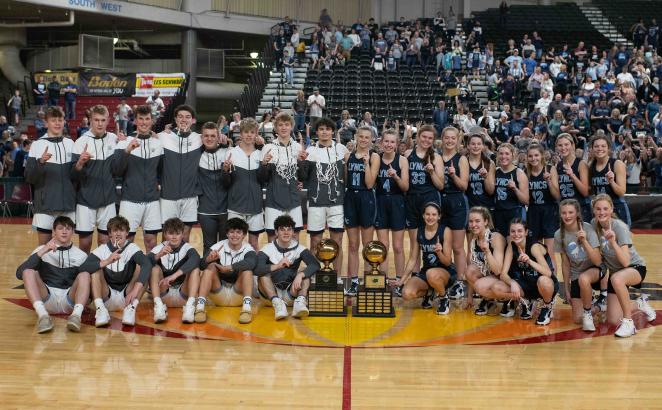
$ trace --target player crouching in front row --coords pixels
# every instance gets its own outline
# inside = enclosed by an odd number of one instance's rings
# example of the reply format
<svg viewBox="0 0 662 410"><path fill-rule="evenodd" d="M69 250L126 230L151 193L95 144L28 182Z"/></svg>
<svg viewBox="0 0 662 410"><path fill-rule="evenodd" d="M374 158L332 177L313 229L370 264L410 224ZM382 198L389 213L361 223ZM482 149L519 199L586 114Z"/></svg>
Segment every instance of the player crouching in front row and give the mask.
<svg viewBox="0 0 662 410"><path fill-rule="evenodd" d="M227 221L226 230L227 239L214 244L202 263L203 270L198 299L195 312L195 323L202 323L206 321L205 305L207 296L213 301L216 306L242 306L238 323L245 324L252 322L252 312L253 274L257 261L256 252L250 244L244 242L249 228L248 223L239 218L232 218Z"/></svg>
<svg viewBox="0 0 662 410"><path fill-rule="evenodd" d="M167 320L167 307L183 307L182 318L182 323L194 323L195 303L200 282L200 273L199 269L200 257L196 250L184 241L185 224L178 218L169 218L163 225L163 233L165 241L154 247L149 255L153 267L151 272L150 287L154 303L154 323L160 323Z"/></svg>
<svg viewBox="0 0 662 410"><path fill-rule="evenodd" d="M150 276L151 266L149 260L139 247L128 239L130 228L128 220L121 216L115 216L108 221L107 227L109 235L109 241L95 249L88 257L82 267L84 271L91 272L92 293L96 310L95 319L95 326L100 327L108 325L110 321L109 311L116 311L123 310L122 324L130 326L135 325L135 311L145 290L145 286Z"/></svg>
<svg viewBox="0 0 662 410"><path fill-rule="evenodd" d="M83 251L73 245L72 238L75 223L67 216L59 216L54 219L52 230L52 239L47 243L36 248L27 260L18 267L16 275L19 280L23 280L26 293L38 316L37 327L38 333L44 333L53 329L54 325L49 314L70 314L67 323L67 328L72 331L79 332L81 327L81 315L89 297L90 281L90 274L80 269L87 256Z"/></svg>
<svg viewBox="0 0 662 410"><path fill-rule="evenodd" d="M288 316L287 306L293 306L292 315L297 318L303 318L309 315L306 298L310 283L310 277L320 269L320 264L312 253L293 238L295 225L295 221L289 215L281 215L274 220L274 228L276 236L273 242L269 243L259 252L256 273L258 277L259 293L265 300L273 306L276 320L282 319ZM302 260L307 267L302 271L298 271Z"/></svg>

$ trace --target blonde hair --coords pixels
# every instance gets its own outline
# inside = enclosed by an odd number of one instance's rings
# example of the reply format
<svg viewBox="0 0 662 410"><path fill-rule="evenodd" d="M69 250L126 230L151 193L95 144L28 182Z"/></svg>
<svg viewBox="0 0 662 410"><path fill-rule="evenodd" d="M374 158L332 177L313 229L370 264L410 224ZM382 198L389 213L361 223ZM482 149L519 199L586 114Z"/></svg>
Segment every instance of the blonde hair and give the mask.
<svg viewBox="0 0 662 410"><path fill-rule="evenodd" d="M494 226L492 216L490 212L486 207L480 206L475 206L470 209L468 214L472 214L473 213L480 215L486 222L487 220L487 224L490 229L494 229Z"/></svg>
<svg viewBox="0 0 662 410"><path fill-rule="evenodd" d="M441 135L441 139L442 139L446 136L447 132L455 132L457 137L455 149L456 153L458 151L460 143L460 130L453 126L447 126L442 130Z"/></svg>
<svg viewBox="0 0 662 410"><path fill-rule="evenodd" d="M280 123L287 122L288 122L292 125L294 125L294 121L292 116L289 114L285 112L280 112L275 118L274 122L276 125Z"/></svg>
<svg viewBox="0 0 662 410"><path fill-rule="evenodd" d="M526 172L528 177L530 178L532 174L532 167L529 162L528 159L528 152L532 150L536 150L540 153L541 157L541 161L543 172L547 171L546 168L547 165L545 159L544 154L545 156L545 151L543 147L539 144L535 143L530 145L529 146L527 150Z"/></svg>
<svg viewBox="0 0 662 410"><path fill-rule="evenodd" d="M258 125L257 121L253 118L246 118L241 121L239 126L240 132L241 133L253 131L258 129Z"/></svg>
<svg viewBox="0 0 662 410"><path fill-rule="evenodd" d="M614 207L613 200L608 194L602 193L596 195L593 199L591 203L592 210L594 209L596 204L601 201L605 201L608 202L612 210L613 211ZM602 236L602 228L601 224L596 222L596 231L598 236ZM612 212L611 219L614 220L618 220L618 216L615 212Z"/></svg>
<svg viewBox="0 0 662 410"><path fill-rule="evenodd" d="M369 134L371 139L371 143L372 145L373 130L371 127L364 125L359 127L358 127L355 133L354 138L355 145L354 150L358 149L358 139L359 135L361 132L365 132Z"/></svg>
<svg viewBox="0 0 662 410"><path fill-rule="evenodd" d="M560 232L561 240L564 250L566 245L565 238L565 228L561 214L561 209L565 206L571 206L575 209L576 213L576 221L578 230L582 228L583 223L581 210L581 206L577 200L572 198L568 198L561 201L559 205Z"/></svg>

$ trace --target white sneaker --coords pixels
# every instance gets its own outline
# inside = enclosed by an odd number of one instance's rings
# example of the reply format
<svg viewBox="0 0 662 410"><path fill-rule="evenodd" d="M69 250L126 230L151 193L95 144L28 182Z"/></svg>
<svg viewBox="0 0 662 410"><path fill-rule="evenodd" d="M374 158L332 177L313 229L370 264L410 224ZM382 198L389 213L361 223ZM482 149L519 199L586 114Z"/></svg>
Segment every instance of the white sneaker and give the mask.
<svg viewBox="0 0 662 410"><path fill-rule="evenodd" d="M592 312L590 311L585 311L583 312L582 321L582 328L584 331L593 332L596 330L593 319Z"/></svg>
<svg viewBox="0 0 662 410"><path fill-rule="evenodd" d="M134 326L135 324L135 317L136 311L135 307L131 304L130 304L124 308L123 313L122 320L122 324L129 326Z"/></svg>
<svg viewBox="0 0 662 410"><path fill-rule="evenodd" d="M636 329L634 323L632 319L626 319L624 318L616 331L615 336L624 338L632 336L636 334Z"/></svg>
<svg viewBox="0 0 662 410"><path fill-rule="evenodd" d="M303 296L298 296L293 303L292 316L296 318L304 318L309 315L309 311L306 304L306 298Z"/></svg>
<svg viewBox="0 0 662 410"><path fill-rule="evenodd" d="M161 303L162 304L154 304L154 321L155 323L159 323L163 322L167 320L167 307L165 304Z"/></svg>
<svg viewBox="0 0 662 410"><path fill-rule="evenodd" d="M275 319L275 320L279 320L287 317L288 315L287 306L284 301L280 298L277 297L272 300L272 304L274 309Z"/></svg>
<svg viewBox="0 0 662 410"><path fill-rule="evenodd" d="M638 308L645 313L649 322L654 321L656 318L656 311L649 305L648 300L648 296L643 294L636 300Z"/></svg>
<svg viewBox="0 0 662 410"><path fill-rule="evenodd" d="M194 323L195 309L195 305L193 304L187 304L183 306L182 311L182 322L185 323L189 324Z"/></svg>
<svg viewBox="0 0 662 410"><path fill-rule="evenodd" d="M95 318L95 326L98 327L102 327L108 325L110 321L110 316L108 311L106 307L105 306L101 306L96 309Z"/></svg>

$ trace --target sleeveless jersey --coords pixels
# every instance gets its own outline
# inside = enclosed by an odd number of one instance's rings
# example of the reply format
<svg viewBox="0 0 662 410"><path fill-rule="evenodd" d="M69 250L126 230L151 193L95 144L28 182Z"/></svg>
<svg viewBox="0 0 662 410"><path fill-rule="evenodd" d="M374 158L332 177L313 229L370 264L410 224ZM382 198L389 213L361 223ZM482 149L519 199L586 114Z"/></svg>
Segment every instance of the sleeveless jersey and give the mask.
<svg viewBox="0 0 662 410"><path fill-rule="evenodd" d="M452 162L454 169L455 167L455 172L458 177L460 176L460 171L459 164L461 155L459 153L455 153L448 161L444 161L444 177L445 181L443 193L448 194L461 193L465 192L455 185L454 180L450 177L449 172L449 168Z"/></svg>
<svg viewBox="0 0 662 410"><path fill-rule="evenodd" d="M443 245L444 239L444 234L446 227L445 225L439 224L437 234L430 239L425 238L425 227L418 228L417 239L421 250L423 266L424 268L433 267L440 267L447 268L447 266L442 264L434 250L438 238L440 243Z"/></svg>
<svg viewBox="0 0 662 410"><path fill-rule="evenodd" d="M611 169L615 174L615 165L616 159L612 158L609 158L608 163L601 171L597 171L597 165L594 160L592 164L590 169L591 181L590 181L592 190L594 195L605 193L609 195L613 200L617 200L620 202L621 198L615 194L605 174Z"/></svg>
<svg viewBox="0 0 662 410"><path fill-rule="evenodd" d="M481 273L485 276L490 275L491 273L489 264L485 254L478 244L477 238L473 238L470 243L470 248L471 252L470 257L470 263L478 267ZM485 230L485 239L489 245L490 252L493 252L492 241L492 232L489 230Z"/></svg>
<svg viewBox="0 0 662 410"><path fill-rule="evenodd" d="M437 189L433 184L429 173L425 169L425 164L421 158L416 154L416 150L414 148L408 158L409 162L409 188L408 193L413 194L426 194L434 191Z"/></svg>
<svg viewBox="0 0 662 410"><path fill-rule="evenodd" d="M520 251L516 244L511 241L512 253L512 260L509 271L509 276L512 278L522 279L531 278L536 278L541 275L536 271L527 263L521 263L517 261L520 255ZM539 243L528 240L525 248L525 252L529 257L531 259L535 261L535 258L532 254L531 249L533 245ZM549 253L545 252L545 260L552 271L552 277L554 277L554 271L552 262Z"/></svg>
<svg viewBox="0 0 662 410"><path fill-rule="evenodd" d="M585 199L579 192L575 186L571 178L566 174L563 165L562 161L557 164L557 169L559 184L561 199L573 198L577 200L581 203L583 203ZM571 166L571 168L574 174L578 177L579 175L579 166L582 160L576 157Z"/></svg>
<svg viewBox="0 0 662 410"><path fill-rule="evenodd" d="M556 202L550 191L549 184L543 177L545 170L543 170L537 175L529 175L529 206L549 206L556 205Z"/></svg>
<svg viewBox="0 0 662 410"><path fill-rule="evenodd" d="M480 176L479 171L481 169L482 165L474 169L469 163L469 185L466 194L470 206L482 206L492 210L495 205L493 196L487 194L485 187L485 180Z"/></svg>
<svg viewBox="0 0 662 410"><path fill-rule="evenodd" d="M353 151L348 158L347 167L348 171L347 174L348 178L347 185L348 189L355 190L368 190L368 189L365 183L365 165L363 159L358 159Z"/></svg>
<svg viewBox="0 0 662 410"><path fill-rule="evenodd" d="M521 204L513 190L509 189L507 186L509 181L513 180L518 188L519 186L517 175L517 168L515 168L509 172L504 172L499 168L496 169L495 186L495 209L500 210L508 210L517 208L521 206Z"/></svg>
<svg viewBox="0 0 662 410"><path fill-rule="evenodd" d="M388 176L389 166L393 168L398 176L402 175L399 162L400 158L400 154L395 154L393 161L388 165L383 162L382 156L380 156L380 166L377 179L376 190L377 195L402 195L403 193L394 178Z"/></svg>

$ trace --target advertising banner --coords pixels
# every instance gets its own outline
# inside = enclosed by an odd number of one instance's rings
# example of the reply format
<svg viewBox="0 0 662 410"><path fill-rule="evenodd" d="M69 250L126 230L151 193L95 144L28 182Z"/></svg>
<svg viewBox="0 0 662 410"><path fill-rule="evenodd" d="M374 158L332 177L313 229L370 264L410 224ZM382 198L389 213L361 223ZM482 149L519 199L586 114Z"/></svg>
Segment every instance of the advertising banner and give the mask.
<svg viewBox="0 0 662 410"><path fill-rule="evenodd" d="M167 97L174 96L185 80L185 73L137 73L135 81L135 92L134 96L145 97L152 96L155 90L160 90L160 97Z"/></svg>
<svg viewBox="0 0 662 410"><path fill-rule="evenodd" d="M79 73L79 94L86 96L133 96L135 89L135 74L116 73L88 71Z"/></svg>

